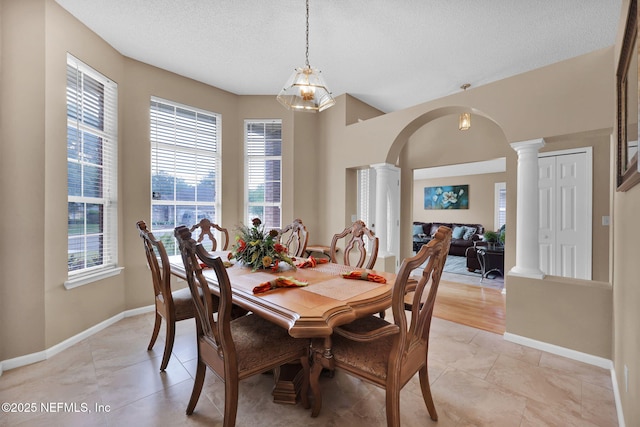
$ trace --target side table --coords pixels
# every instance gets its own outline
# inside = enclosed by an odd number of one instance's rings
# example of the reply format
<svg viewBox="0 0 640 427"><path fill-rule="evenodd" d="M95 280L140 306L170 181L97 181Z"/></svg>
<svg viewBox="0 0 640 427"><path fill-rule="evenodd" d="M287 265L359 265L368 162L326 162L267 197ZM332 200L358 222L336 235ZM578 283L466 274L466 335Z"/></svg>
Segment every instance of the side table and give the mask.
<svg viewBox="0 0 640 427"><path fill-rule="evenodd" d="M425 243L426 245L431 240L431 236L423 235L425 236L420 235L419 237L413 239L413 251L417 253Z"/></svg>
<svg viewBox="0 0 640 427"><path fill-rule="evenodd" d="M477 258L481 268L481 282L492 272L496 272L503 276L504 276L504 247L490 248L486 246L477 246L476 249Z"/></svg>

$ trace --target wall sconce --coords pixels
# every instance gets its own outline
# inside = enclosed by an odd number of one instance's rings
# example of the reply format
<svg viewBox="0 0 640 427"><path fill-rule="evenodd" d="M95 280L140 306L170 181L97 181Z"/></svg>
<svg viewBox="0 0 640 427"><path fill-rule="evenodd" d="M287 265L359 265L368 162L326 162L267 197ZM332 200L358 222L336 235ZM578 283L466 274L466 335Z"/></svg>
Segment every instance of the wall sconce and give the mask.
<svg viewBox="0 0 640 427"><path fill-rule="evenodd" d="M461 113L459 117L459 130L467 130L470 128L471 124L471 117L470 113L466 112L465 113ZM470 83L466 83L461 86L461 87L465 92L468 87L470 87Z"/></svg>

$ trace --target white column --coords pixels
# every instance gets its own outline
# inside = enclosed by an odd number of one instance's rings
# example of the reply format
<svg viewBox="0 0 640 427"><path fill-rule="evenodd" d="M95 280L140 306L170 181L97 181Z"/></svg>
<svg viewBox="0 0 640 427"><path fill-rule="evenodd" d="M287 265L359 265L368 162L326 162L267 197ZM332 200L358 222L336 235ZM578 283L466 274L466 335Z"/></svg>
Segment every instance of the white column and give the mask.
<svg viewBox="0 0 640 427"><path fill-rule="evenodd" d="M539 198L538 183L539 179L538 158L539 149L544 146L544 139L539 139L512 143L511 147L518 153L517 180L517 217L516 240L516 265L510 270L510 274L527 277L540 279L544 278L544 274L540 268L538 235L539 225Z"/></svg>
<svg viewBox="0 0 640 427"><path fill-rule="evenodd" d="M375 219L375 233L379 240L379 256L389 256L392 252L392 239L390 235L393 230L392 224L399 219L399 206L395 203L391 203L394 198L394 191L398 193L398 170L394 165L384 163L371 165L376 172L376 196Z"/></svg>

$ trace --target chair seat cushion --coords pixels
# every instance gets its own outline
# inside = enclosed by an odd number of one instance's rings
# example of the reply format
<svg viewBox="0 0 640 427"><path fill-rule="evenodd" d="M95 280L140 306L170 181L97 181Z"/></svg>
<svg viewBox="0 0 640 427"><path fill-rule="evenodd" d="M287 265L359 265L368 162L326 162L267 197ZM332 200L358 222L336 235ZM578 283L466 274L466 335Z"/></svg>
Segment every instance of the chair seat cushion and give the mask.
<svg viewBox="0 0 640 427"><path fill-rule="evenodd" d="M332 352L335 360L336 366L346 367L350 370L359 370L364 372L381 380L385 380L387 376L388 360L394 336L388 336L367 342L360 342L349 339L335 333L332 336ZM364 333L387 325L390 323L377 316L369 316L340 327L344 330L355 333Z"/></svg>
<svg viewBox="0 0 640 427"><path fill-rule="evenodd" d="M171 292L175 310L176 321L192 318L195 316L195 307L192 300L192 296L189 288L187 287ZM213 307L214 311L217 311L219 302L219 298L212 294ZM162 295L158 295L158 298L164 303Z"/></svg>
<svg viewBox="0 0 640 427"><path fill-rule="evenodd" d="M263 366L270 361L274 362L278 360L294 358L296 354L308 349L309 340L293 338L289 334L287 330L268 321L255 314L250 314L233 320L230 324L237 355L239 372L250 370L257 366Z"/></svg>
<svg viewBox="0 0 640 427"><path fill-rule="evenodd" d="M187 287L172 292L172 296L175 312L176 320L180 320L194 317L195 312L195 308L192 299L191 293L189 288ZM164 299L162 295L156 296L164 303Z"/></svg>

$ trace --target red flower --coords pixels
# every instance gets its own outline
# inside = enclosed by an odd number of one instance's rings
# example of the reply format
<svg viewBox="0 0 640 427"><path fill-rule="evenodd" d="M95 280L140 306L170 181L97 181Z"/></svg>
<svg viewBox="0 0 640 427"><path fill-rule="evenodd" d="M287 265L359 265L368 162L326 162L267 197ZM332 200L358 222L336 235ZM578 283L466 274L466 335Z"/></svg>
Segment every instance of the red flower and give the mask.
<svg viewBox="0 0 640 427"><path fill-rule="evenodd" d="M246 246L246 242L244 240L240 239L238 240L239 248L239 252L241 252L245 250Z"/></svg>
<svg viewBox="0 0 640 427"><path fill-rule="evenodd" d="M286 249L282 244L278 243L277 242L274 246L274 250L278 253L281 253L286 251Z"/></svg>

